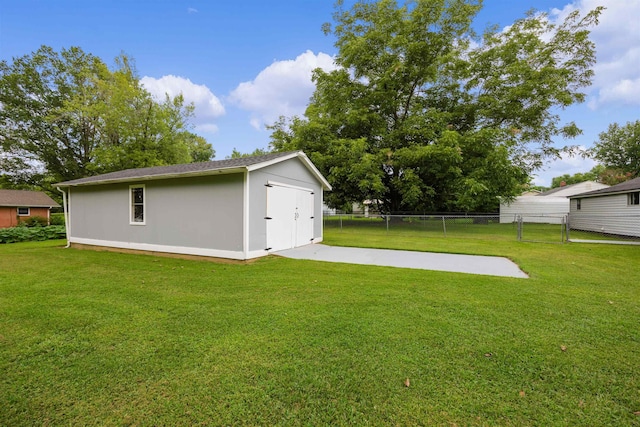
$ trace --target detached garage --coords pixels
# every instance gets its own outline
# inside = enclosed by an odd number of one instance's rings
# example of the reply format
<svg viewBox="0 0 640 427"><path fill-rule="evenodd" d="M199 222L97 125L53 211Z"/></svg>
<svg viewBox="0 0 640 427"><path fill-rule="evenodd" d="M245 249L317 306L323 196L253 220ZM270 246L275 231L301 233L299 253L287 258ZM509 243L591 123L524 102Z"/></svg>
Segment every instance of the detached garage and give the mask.
<svg viewBox="0 0 640 427"><path fill-rule="evenodd" d="M67 238L70 245L86 245L136 250L206 256L243 260L267 255L272 252L319 242L323 238L322 219L323 191L332 187L302 151L218 161L127 170L55 184L64 195L67 220Z"/></svg>

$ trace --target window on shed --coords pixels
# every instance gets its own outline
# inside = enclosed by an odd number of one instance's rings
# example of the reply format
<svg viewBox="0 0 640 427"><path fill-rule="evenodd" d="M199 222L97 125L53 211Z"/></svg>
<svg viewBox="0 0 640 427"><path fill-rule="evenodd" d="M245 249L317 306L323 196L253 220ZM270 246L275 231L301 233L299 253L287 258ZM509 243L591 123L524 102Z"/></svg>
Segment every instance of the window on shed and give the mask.
<svg viewBox="0 0 640 427"><path fill-rule="evenodd" d="M130 188L130 224L139 225L145 225L145 185L131 185Z"/></svg>
<svg viewBox="0 0 640 427"><path fill-rule="evenodd" d="M576 199L576 208L577 210L581 210L581 199Z"/></svg>
<svg viewBox="0 0 640 427"><path fill-rule="evenodd" d="M640 205L640 192L634 192L628 194L628 205Z"/></svg>
<svg viewBox="0 0 640 427"><path fill-rule="evenodd" d="M18 216L29 216L30 214L30 208L28 207L19 207L18 206L17 211Z"/></svg>

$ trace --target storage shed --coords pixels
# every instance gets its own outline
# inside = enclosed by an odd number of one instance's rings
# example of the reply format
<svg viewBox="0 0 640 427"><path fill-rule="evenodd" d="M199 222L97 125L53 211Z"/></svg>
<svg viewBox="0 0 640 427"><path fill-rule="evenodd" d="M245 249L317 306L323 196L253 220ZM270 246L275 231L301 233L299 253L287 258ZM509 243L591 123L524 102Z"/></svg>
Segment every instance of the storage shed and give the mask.
<svg viewBox="0 0 640 427"><path fill-rule="evenodd" d="M147 251L206 256L243 260L264 256L272 252L322 241L323 235L322 207L324 190L330 190L331 186L303 152L297 151L259 156L190 164L133 169L69 181L55 184L64 194L68 228L67 235L68 243Z"/></svg>
<svg viewBox="0 0 640 427"><path fill-rule="evenodd" d="M510 203L502 203L500 206L500 223L510 223L515 221L518 216L522 216L524 222L535 223L561 224L565 216L569 214L570 206L568 197L572 195L603 188L607 188L607 185L591 181L586 181L580 183L559 187L534 195L524 195L518 197Z"/></svg>
<svg viewBox="0 0 640 427"><path fill-rule="evenodd" d="M570 215L569 220L570 228L575 230L590 231L614 235L640 237L640 178L636 178L607 188L575 195L570 197Z"/></svg>
<svg viewBox="0 0 640 427"><path fill-rule="evenodd" d="M50 209L54 207L59 207L60 205L43 192L36 191L18 190L0 189L0 228L16 227L21 222L33 217L38 217L45 218L48 222L50 218Z"/></svg>

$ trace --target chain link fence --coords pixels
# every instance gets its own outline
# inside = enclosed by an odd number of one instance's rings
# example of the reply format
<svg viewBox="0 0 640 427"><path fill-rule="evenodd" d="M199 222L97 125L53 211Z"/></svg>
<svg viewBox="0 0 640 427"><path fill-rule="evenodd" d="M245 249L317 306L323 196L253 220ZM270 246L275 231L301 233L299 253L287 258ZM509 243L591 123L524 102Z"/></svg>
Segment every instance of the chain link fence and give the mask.
<svg viewBox="0 0 640 427"><path fill-rule="evenodd" d="M517 225L517 240L527 242L556 243L563 243L567 241L567 215L551 214L523 214L521 215L516 215L514 221Z"/></svg>
<svg viewBox="0 0 640 427"><path fill-rule="evenodd" d="M507 222L497 214L468 215L457 214L387 215L358 213L348 214L344 213L324 212L324 230L353 234L355 239L358 234L384 234L388 236L431 238L468 238L490 240L516 240L524 242L557 243L573 242L578 243L597 243L640 244L640 215L632 216L582 216L573 218L569 215L549 214L530 214L515 215L513 221Z"/></svg>
<svg viewBox="0 0 640 427"><path fill-rule="evenodd" d="M513 224L500 224L500 219L498 214L482 215L470 215L434 214L412 215L346 214L325 212L324 217L324 226L327 231L331 230L345 233L362 234L377 234L384 233L391 236L411 236L427 238L464 238L487 239L514 240L517 227Z"/></svg>

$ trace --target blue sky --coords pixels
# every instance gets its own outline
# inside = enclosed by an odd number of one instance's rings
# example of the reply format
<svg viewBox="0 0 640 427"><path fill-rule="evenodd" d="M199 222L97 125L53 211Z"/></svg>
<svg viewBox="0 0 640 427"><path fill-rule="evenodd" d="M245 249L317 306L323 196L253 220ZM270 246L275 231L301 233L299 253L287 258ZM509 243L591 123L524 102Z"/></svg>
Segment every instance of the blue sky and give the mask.
<svg viewBox="0 0 640 427"><path fill-rule="evenodd" d="M215 147L217 159L225 159L234 147L243 152L268 146L270 132L263 127L281 115L302 114L313 89L309 72L316 67L333 68L332 56L336 53L333 37L322 34L321 24L331 21L334 0L257 1L247 0L240 2L211 0L97 1L60 1L0 0L0 59L7 60L33 52L43 43L58 50L64 47L78 46L110 63L123 51L134 58L143 83L154 94L181 92L196 105L195 132L205 137ZM531 9L550 12L552 17L559 17L573 9L590 10L599 5L607 6L599 26L591 33L599 52L595 78L586 103L560 112L564 121L574 120L584 131L583 135L572 141L557 140L557 146L573 143L589 147L612 122L624 123L640 119L640 0L485 0L483 9L476 19L476 29L481 31L486 25L494 24L505 27ZM546 169L538 172L535 183L549 185L552 177L564 174L588 171L595 163L579 158L565 158L548 165Z"/></svg>

